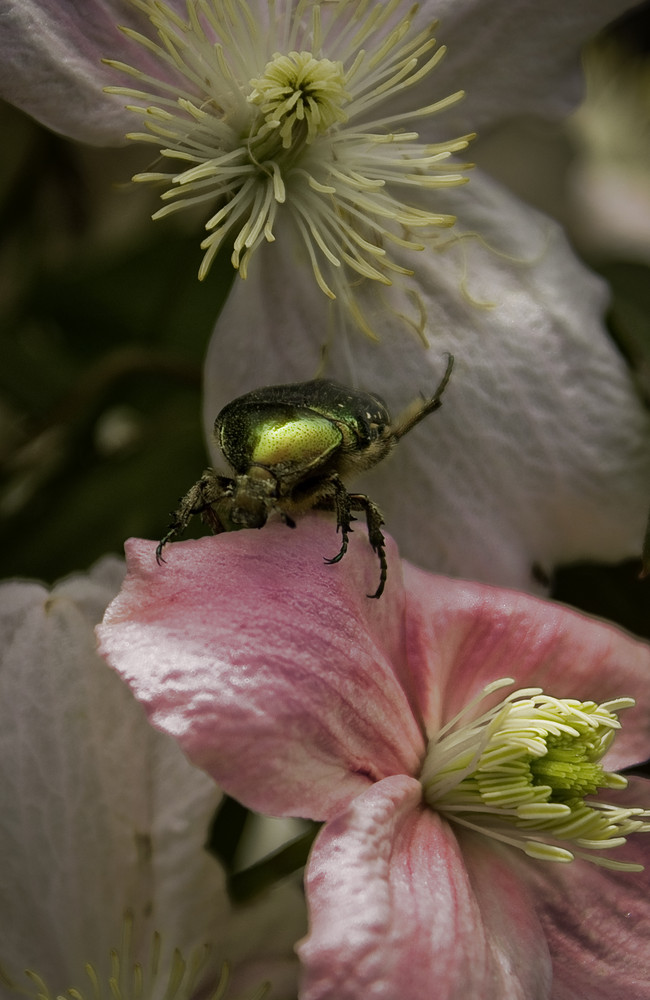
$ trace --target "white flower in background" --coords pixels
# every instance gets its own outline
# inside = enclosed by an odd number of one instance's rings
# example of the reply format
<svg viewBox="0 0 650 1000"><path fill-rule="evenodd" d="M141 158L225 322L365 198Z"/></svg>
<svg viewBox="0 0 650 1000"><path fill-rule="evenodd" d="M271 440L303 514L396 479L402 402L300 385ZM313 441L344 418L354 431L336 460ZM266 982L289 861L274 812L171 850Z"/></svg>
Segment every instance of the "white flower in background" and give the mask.
<svg viewBox="0 0 650 1000"><path fill-rule="evenodd" d="M3 805L0 820L0 850L3 872L0 882L0 996L52 997L72 988L77 998L113 995L186 1000L222 982L224 1000L250 1000L266 979L274 984L267 996L282 1000L295 994L296 963L291 946L304 929L300 893L282 892L246 909L235 911L227 898L224 871L204 848L208 826L222 794L212 781L188 762L173 741L152 729L127 689L96 654L93 627L122 583L123 563L109 556L87 574L70 577L49 591L40 584L20 581L0 584L0 793Z"/></svg>
<svg viewBox="0 0 650 1000"><path fill-rule="evenodd" d="M207 233L199 275L203 278L222 245L232 246L231 263L246 277L251 256L264 243L275 243L286 223L293 236L281 233L282 253L297 261L303 256L322 292L368 333L376 333L359 311L357 287L367 281L389 286L396 275L409 274L418 266L410 252L400 264L394 250L421 251L440 241L438 227L453 225L454 215L437 207L436 192L468 180L451 156L465 148L476 124L527 105L540 86L538 74L548 63L550 10L544 11L544 52L526 81L513 74L511 35L526 21L526 34L534 36L536 15L527 5L485 4L490 27L475 31L481 3L444 0L414 4L401 0L370 4L362 0L120 0L87 4L82 19L73 0L10 0L0 30L4 71L0 69L0 92L53 127L88 141L114 141L124 118L127 137L154 146L152 167L133 179L163 183L163 205L155 217L200 204ZM581 14L563 12L552 63L563 77L570 75L577 42L627 5L603 0ZM456 49L451 73L433 74L445 53L432 34L440 18ZM458 118L462 126L437 123L438 112L452 110L464 93L465 82L475 84L469 111ZM486 51L498 98L489 111L484 96ZM515 60L518 70L531 61L528 41ZM545 79L541 106L558 106ZM504 98L504 80L517 86ZM303 281L303 268L296 267L296 281ZM120 110L111 97L127 102ZM419 302L409 310L417 318Z"/></svg>
<svg viewBox="0 0 650 1000"><path fill-rule="evenodd" d="M454 217L413 203L413 192L461 184L467 179L448 158L466 147L471 135L429 144L419 143L418 124L458 101L463 91L390 113L390 103L416 89L416 100L424 101L423 85L446 51L436 45L432 25L413 31L416 9L399 0L373 5L337 0L327 3L271 3L255 13L245 0L239 3L192 0L183 18L163 2L131 0L149 20L157 39L124 27L125 34L160 62L160 77L120 61L106 60L114 69L135 79L134 85L108 87L106 91L126 97L148 131L129 133L128 138L152 144L158 155L155 167L134 177L136 181L163 182L163 205L154 218L191 206L200 206L207 217L199 277L204 277L225 241L232 246L231 262L245 279L251 255L263 244L275 242L282 217L290 223L299 252L305 253L319 288L330 299L339 299L363 326L352 294L361 277L387 285L402 270L390 255L394 246L421 251L432 228L454 224Z"/></svg>
<svg viewBox="0 0 650 1000"><path fill-rule="evenodd" d="M457 358L441 412L408 436L390 460L372 473L372 488L405 555L434 570L530 589L559 563L582 558L614 560L639 554L650 492L650 426L629 374L603 327L606 288L579 264L555 226L474 171L469 185L425 188L419 172L404 186L403 161L391 162L398 147L408 156L431 144L446 156L457 137L483 132L515 115L564 116L580 97L579 49L597 30L631 6L624 0L554 0L541 6L525 0L425 0L412 15L408 4L248 1L248 6L171 0L166 4L87 1L82 17L74 0L10 0L0 26L0 92L51 127L85 141L111 144L133 130L134 104L155 129L141 133L156 151L168 150L148 173L164 174L169 206L217 190L228 164L213 164L214 112L214 84L220 79L222 105L254 127L254 143L271 143L276 164L297 145L311 167L295 187L285 182L287 163L242 180L241 145L230 150L238 188L212 215L208 254L231 222L235 257L248 280L236 282L213 336L206 367L206 426L227 400L255 386L328 375L382 394L393 411L438 384L447 350ZM383 105L376 79L370 109L362 111L353 71L355 38L335 29L358 15L359 32L370 12L413 20L399 46L407 46L437 19L448 52L429 74L439 48L419 53L419 68L404 62L404 88ZM342 178L326 183L313 155L319 147L330 155L338 142L360 154L350 129L357 120L379 135L381 118L400 143L372 141L366 147L371 188L356 190L363 225L341 237L353 204L351 193L343 212L319 186L346 190ZM422 253L389 238L366 240L370 208L388 196L417 215L458 217L454 228ZM103 92L118 85L114 61L135 69L141 99ZM353 306L355 322L330 305L314 280L314 260L326 287ZM430 229L385 220L391 235L413 244ZM223 15L238 45L196 48L197 38L216 39ZM237 23L246 8L251 12L250 42L241 42ZM289 238L283 224L301 218L304 234ZM286 42L279 54L259 48L268 28L273 45ZM310 96L296 96L301 72L314 89ZM358 335L359 316L380 344ZM443 101L445 113L412 116ZM391 66L388 27L386 48L376 59ZM199 148L190 151L180 140L195 135ZM388 157L385 177L379 177L379 155ZM310 34L322 43L315 53L306 44ZM418 139L399 134L399 113L407 133L417 131ZM337 254L344 239L350 261ZM179 115L195 130L183 133ZM447 100L464 89L464 101Z"/></svg>
<svg viewBox="0 0 650 1000"><path fill-rule="evenodd" d="M422 83L423 105L432 102L431 82L440 96L466 90L466 100L450 109L441 121L447 135L485 129L515 115L532 113L554 117L568 113L581 92L582 84L577 52L582 43L634 4L626 0L575 0L569 6L562 0L550 0L543 6L524 0L422 0L414 16L414 30L421 31L435 20L439 20L448 52L432 77ZM159 80L164 69L153 51L149 55L116 28L118 24L147 34L149 22L130 0L26 0L4 0L0 28L0 91L7 100L21 107L48 127L77 140L98 145L119 145L133 125L133 117L120 96L107 96L102 88L116 83L115 73L99 63L102 58L120 59ZM268 24L270 6L268 0L248 0L255 24ZM310 13L315 3L295 0L275 7L294 16L297 11ZM166 0L166 6L187 22L187 0ZM419 125L424 141L436 141L437 120ZM351 0L350 6L360 9L386 6ZM406 15L414 5L404 4L400 11ZM407 106L418 105L411 91ZM322 8L330 5L331 0L321 0Z"/></svg>

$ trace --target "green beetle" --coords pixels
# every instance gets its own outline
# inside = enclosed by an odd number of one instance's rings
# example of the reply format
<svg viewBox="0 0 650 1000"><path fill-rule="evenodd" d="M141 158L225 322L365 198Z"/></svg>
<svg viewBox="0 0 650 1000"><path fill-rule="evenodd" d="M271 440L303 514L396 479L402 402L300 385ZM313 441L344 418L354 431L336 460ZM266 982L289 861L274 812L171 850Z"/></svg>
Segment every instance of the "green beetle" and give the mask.
<svg viewBox="0 0 650 1000"><path fill-rule="evenodd" d="M387 572L381 511L367 495L348 493L343 481L350 475L370 468L385 458L402 436L441 405L441 398L450 377L454 361L450 354L445 374L432 397L415 401L394 423L380 397L324 379L259 388L232 401L221 410L215 422L215 438L236 476L230 479L208 468L180 502L167 532L158 545L156 556L160 563L164 546L183 532L192 517L199 513L215 532L263 527L271 513L277 512L288 527L295 527L295 517L311 509L334 511L342 538L340 552L326 563L338 563L346 553L354 510L365 512L370 544L380 560L379 588L370 597L379 598L384 590Z"/></svg>

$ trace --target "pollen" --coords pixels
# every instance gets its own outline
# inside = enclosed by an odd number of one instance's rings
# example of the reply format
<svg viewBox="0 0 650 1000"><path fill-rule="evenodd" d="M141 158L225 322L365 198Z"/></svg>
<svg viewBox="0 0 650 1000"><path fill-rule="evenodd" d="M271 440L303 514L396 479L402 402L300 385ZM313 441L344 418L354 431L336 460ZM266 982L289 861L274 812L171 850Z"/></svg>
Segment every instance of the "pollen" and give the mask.
<svg viewBox="0 0 650 1000"><path fill-rule="evenodd" d="M641 866L609 857L603 852L624 845L629 834L650 832L650 812L641 808L624 808L603 799L602 791L625 788L628 780L622 775L605 770L601 762L620 727L618 712L635 704L632 699L622 698L601 704L551 697L538 688L516 691L491 710L467 722L479 701L513 681L505 679L489 686L430 741L421 777L426 803L454 823L518 848L534 859L570 862L577 857L616 870L640 870Z"/></svg>
<svg viewBox="0 0 650 1000"><path fill-rule="evenodd" d="M434 24L416 31L413 21L418 8L406 0L389 0L385 4L351 3L346 0L270 0L262 20L244 0L187 0L187 18L160 0L129 0L150 24L145 32L122 28L127 37L142 48L147 70L106 58L105 62L131 83L105 89L128 99L127 106L145 127L130 133L127 138L155 147L152 168L134 175L134 181L160 185L162 205L153 218L197 206L206 213L199 278L205 278L219 250L228 247L233 268L245 279L252 256L279 237L297 240L317 286L330 301L337 301L358 326L365 328L357 289L367 281L387 285L414 270L397 261L395 251L415 254L435 242L440 229L454 225L454 217L437 210L432 198L424 206L419 192L464 184L468 165L454 160L474 136L464 135L436 143L420 143L419 126L463 98L462 89L422 106L422 87L445 53L433 36ZM283 251L296 258L295 247Z"/></svg>

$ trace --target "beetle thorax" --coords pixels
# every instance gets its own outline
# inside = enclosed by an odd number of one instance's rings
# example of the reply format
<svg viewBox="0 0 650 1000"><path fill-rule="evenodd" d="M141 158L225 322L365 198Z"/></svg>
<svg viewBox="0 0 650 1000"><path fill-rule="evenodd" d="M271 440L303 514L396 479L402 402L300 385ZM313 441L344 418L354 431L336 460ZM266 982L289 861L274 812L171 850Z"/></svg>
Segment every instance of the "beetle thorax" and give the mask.
<svg viewBox="0 0 650 1000"><path fill-rule="evenodd" d="M277 495L277 485L275 477L265 468L252 466L246 474L236 476L229 514L230 519L235 525L245 528L262 528L266 522L269 514L274 506Z"/></svg>

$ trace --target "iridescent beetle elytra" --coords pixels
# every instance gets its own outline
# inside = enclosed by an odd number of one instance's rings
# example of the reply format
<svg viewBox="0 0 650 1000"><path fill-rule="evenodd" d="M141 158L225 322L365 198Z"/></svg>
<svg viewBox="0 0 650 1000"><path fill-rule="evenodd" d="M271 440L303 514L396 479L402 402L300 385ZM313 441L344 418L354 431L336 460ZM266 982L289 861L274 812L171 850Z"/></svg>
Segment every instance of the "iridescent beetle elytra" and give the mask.
<svg viewBox="0 0 650 1000"><path fill-rule="evenodd" d="M380 579L377 591L368 597L379 598L384 590L387 572L381 511L367 495L349 493L343 481L352 474L369 469L385 458L402 436L441 405L441 398L450 377L454 361L451 354L443 377L432 398L416 400L393 422L381 398L325 379L260 388L235 399L221 410L215 422L215 438L236 476L229 478L208 468L180 502L167 531L157 547L157 558L160 563L164 546L183 532L192 517L199 513L215 532L263 527L271 513L277 512L289 527L295 527L295 517L311 509L334 511L342 538L339 554L324 561L337 564L346 553L354 510L365 512L369 541L380 561Z"/></svg>

